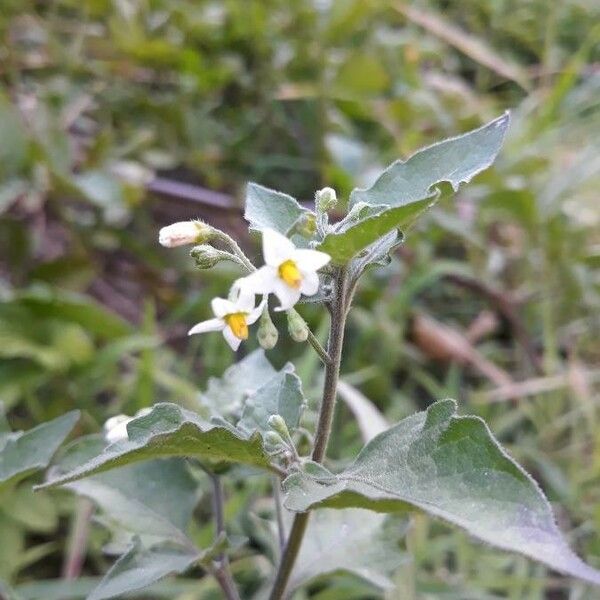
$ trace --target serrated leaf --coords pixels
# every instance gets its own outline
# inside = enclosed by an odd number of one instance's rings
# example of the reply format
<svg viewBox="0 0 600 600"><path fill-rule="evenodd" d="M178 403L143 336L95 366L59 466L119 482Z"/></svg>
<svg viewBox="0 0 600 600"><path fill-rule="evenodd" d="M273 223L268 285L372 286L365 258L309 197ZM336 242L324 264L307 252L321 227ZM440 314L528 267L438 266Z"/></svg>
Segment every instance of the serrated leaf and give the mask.
<svg viewBox="0 0 600 600"><path fill-rule="evenodd" d="M172 574L182 573L202 557L201 553L192 548L187 548L170 544L158 545L148 549L143 549L137 541L132 546L127 553L120 557L107 573L100 583L88 596L86 600L104 600L116 597L145 588L165 577Z"/></svg>
<svg viewBox="0 0 600 600"><path fill-rule="evenodd" d="M412 415L378 436L365 446L353 464L339 475L334 475L320 465L308 464L304 471L292 475L283 483L287 492L286 505L290 510L303 511L318 507L358 507L387 512L402 512L416 508L466 529L473 536L502 549L517 552L543 563L556 570L600 586L600 573L578 558L564 540L557 526L550 506L536 482L506 454L482 420L474 416L457 416L455 401L444 400L434 404L426 411Z"/></svg>
<svg viewBox="0 0 600 600"><path fill-rule="evenodd" d="M417 152L406 161L396 161L384 171L369 189L354 189L350 196L349 205L351 209L362 204L375 208L366 217L351 225L327 234L318 249L331 255L334 263L345 264L359 252L393 229L406 229L419 214L434 204L439 193L437 187L443 182L450 183L455 192L462 183L470 181L473 177L491 165L499 152L509 123L509 113L505 114L484 126L462 135L442 141Z"/></svg>
<svg viewBox="0 0 600 600"><path fill-rule="evenodd" d="M244 216L253 229L260 230L267 228L271 228L285 235L293 229L300 219L312 213L303 207L291 196L262 186L255 183L249 183L247 187L245 212Z"/></svg>
<svg viewBox="0 0 600 600"><path fill-rule="evenodd" d="M0 488L12 484L36 471L47 467L53 455L72 429L79 418L79 411L72 411L53 420L42 424L26 432L17 432L3 436L3 445L0 451Z"/></svg>
<svg viewBox="0 0 600 600"><path fill-rule="evenodd" d="M92 500L101 510L110 524L130 536L136 534L147 544L169 539L174 541L186 539L185 533L198 499L198 482L191 474L184 459L168 458L137 463L70 483L64 486L69 489ZM76 441L52 470L52 477L56 477L101 454L106 444L100 436L87 436Z"/></svg>
<svg viewBox="0 0 600 600"><path fill-rule="evenodd" d="M293 371L293 365L288 364L254 392L246 398L241 419L236 426L243 431L248 432L258 430L263 433L272 430L267 421L271 415L278 414L285 420L287 427L291 430L297 428L305 402L300 379Z"/></svg>
<svg viewBox="0 0 600 600"><path fill-rule="evenodd" d="M128 423L127 427L129 439L108 446L101 454L71 471L49 481L41 487L49 487L63 484L129 464L158 458L175 457L187 457L205 461L213 461L231 463L240 463L266 469L270 468L269 456L264 449L261 435L257 431L248 436L234 428L211 423L203 419L197 414L170 403L160 403L155 405L149 414L137 418Z"/></svg>
<svg viewBox="0 0 600 600"><path fill-rule="evenodd" d="M315 511L310 520L299 555L290 579L289 588L293 590L321 576L334 574L341 571L352 573L381 589L388 589L394 585L388 576L406 559L399 549L398 538L405 533L405 527L401 530L386 522L389 518L384 515L361 509L351 509L341 510L324 509Z"/></svg>

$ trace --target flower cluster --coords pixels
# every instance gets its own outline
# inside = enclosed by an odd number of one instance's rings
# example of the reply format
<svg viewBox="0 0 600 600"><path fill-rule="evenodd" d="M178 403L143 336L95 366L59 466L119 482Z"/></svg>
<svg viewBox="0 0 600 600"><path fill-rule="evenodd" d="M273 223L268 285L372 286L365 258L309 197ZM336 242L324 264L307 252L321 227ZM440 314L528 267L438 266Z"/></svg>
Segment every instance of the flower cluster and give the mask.
<svg viewBox="0 0 600 600"><path fill-rule="evenodd" d="M249 337L248 326L256 322L266 308L268 295L273 293L281 303L275 311L289 311L299 300L301 295L310 296L317 293L319 286L318 270L325 266L330 260L330 255L319 251L298 248L285 236L271 229L265 229L262 233L262 250L265 264L245 277L236 280L231 289L228 299L214 298L211 303L214 318L198 323L189 331L189 335L214 331L221 331L225 339L233 350L237 350L241 342ZM188 243L193 243L198 240L196 224L192 227L182 223L167 227L169 236L161 234L161 243L167 238L177 241L169 245L181 245L186 238ZM255 295L262 296L261 301L256 305ZM176 228L180 226L181 232Z"/></svg>

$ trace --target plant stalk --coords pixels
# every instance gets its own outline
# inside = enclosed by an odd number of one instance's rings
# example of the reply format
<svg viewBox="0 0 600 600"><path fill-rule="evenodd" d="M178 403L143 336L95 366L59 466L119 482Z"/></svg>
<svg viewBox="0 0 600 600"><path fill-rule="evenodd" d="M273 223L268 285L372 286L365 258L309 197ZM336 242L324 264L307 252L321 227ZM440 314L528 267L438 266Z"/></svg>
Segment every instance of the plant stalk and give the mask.
<svg viewBox="0 0 600 600"><path fill-rule="evenodd" d="M63 578L70 580L77 579L80 575L85 557L91 518L94 510L94 506L92 502L86 498L82 498L78 502L69 541L67 555L63 569Z"/></svg>
<svg viewBox="0 0 600 600"><path fill-rule="evenodd" d="M211 571L221 588L227 600L241 600L234 581L231 575L229 567L229 561L227 556L224 552L216 560L216 567ZM215 539L225 532L224 511L224 500L221 480L219 476L212 473L210 475L213 486L213 507L216 532Z"/></svg>
<svg viewBox="0 0 600 600"><path fill-rule="evenodd" d="M342 353L345 324L348 310L347 279L346 270L341 270L337 277L336 288L336 298L331 310L331 322L327 352L330 359L326 364L324 385L312 457L313 461L320 463L324 460L330 435L333 420ZM308 523L310 511L296 514L281 560L269 600L280 600L284 598L288 581L299 552Z"/></svg>

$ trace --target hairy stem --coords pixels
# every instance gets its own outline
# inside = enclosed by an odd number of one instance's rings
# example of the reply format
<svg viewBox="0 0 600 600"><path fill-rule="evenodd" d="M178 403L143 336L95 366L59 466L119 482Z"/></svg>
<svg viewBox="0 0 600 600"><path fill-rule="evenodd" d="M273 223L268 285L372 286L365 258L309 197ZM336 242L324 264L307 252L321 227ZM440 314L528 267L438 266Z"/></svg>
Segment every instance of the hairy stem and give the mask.
<svg viewBox="0 0 600 600"><path fill-rule="evenodd" d="M308 328L308 336L307 340L311 345L317 353L322 362L327 365L331 362L331 358L327 351L323 348L319 341L312 331Z"/></svg>
<svg viewBox="0 0 600 600"><path fill-rule="evenodd" d="M342 353L345 324L348 310L347 276L345 270L341 270L336 280L335 300L331 308L331 322L327 353L330 359L326 364L324 386L312 456L313 461L321 463L325 457L328 442L330 435L334 412ZM282 557L271 594L269 600L280 600L284 597L288 581L299 552L308 523L310 512L296 514Z"/></svg>
<svg viewBox="0 0 600 600"><path fill-rule="evenodd" d="M216 567L211 571L221 588L227 600L241 600L229 568L229 561L227 555L223 553L216 559ZM218 538L221 534L225 533L224 510L224 502L223 491L220 476L211 473L210 475L213 486L213 505L216 533L215 538Z"/></svg>
<svg viewBox="0 0 600 600"><path fill-rule="evenodd" d="M235 240L231 236L219 230L215 237L219 240L225 243L231 249L233 253L236 257L241 265L250 273L254 272L256 269L252 263L247 257Z"/></svg>

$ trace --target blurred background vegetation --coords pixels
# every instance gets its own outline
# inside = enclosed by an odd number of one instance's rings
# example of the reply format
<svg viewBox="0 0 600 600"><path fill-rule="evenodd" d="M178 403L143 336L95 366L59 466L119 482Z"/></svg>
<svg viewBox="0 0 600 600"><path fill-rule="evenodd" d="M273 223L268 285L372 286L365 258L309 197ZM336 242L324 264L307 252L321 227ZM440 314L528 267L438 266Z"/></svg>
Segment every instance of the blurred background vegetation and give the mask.
<svg viewBox="0 0 600 600"><path fill-rule="evenodd" d="M344 199L353 187L366 185L381 168L427 144L474 127L510 108L513 116L511 131L496 166L434 210L410 235L390 266L373 272L361 287L350 322L343 368L345 385L330 456L343 461L363 444L349 407L371 402L390 423L447 395L459 399L460 411L483 415L502 443L535 476L549 496L574 548L600 567L600 203L600 5L593 0L420 0L412 3L386 0L1 0L0 35L0 396L14 428L24 429L76 407L85 411L78 433L97 432L107 417L167 400L191 406L211 375L219 375L234 359L220 335L187 340L188 326L208 316L208 299L221 292L235 274L233 267L197 273L185 249L167 251L157 245L157 229L174 221L200 217L240 237L253 256L258 252L240 217L245 182L253 180L310 202L316 188L331 184ZM594 598L593 591L523 559L473 544L466 535L419 516L405 541L413 558L398 574L398 598ZM63 589L42 582L62 576L76 509L75 499L64 492L29 493L31 479L0 502L0 578L17 587L23 598L79 598L87 579ZM282 336L272 361L295 360L312 399L318 398L319 368L311 350L287 340L280 321ZM350 578L339 577L309 596L321 599L379 597ZM105 531L93 525L82 575L94 577L106 570ZM240 483L230 494L229 517L243 521L252 496ZM195 587L172 588L164 598L219 597ZM324 329L323 314L309 306L300 309L317 331Z"/></svg>

